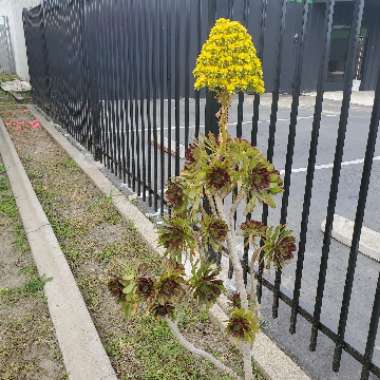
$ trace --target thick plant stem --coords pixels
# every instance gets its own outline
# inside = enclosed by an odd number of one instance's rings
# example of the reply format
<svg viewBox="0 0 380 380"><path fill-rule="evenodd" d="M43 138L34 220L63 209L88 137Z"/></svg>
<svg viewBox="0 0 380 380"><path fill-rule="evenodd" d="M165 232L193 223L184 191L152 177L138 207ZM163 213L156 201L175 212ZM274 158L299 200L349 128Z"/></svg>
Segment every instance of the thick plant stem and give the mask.
<svg viewBox="0 0 380 380"><path fill-rule="evenodd" d="M242 308L247 310L249 309L247 292L245 286L243 274L243 270L238 254L236 250L236 246L235 235L233 227L228 219L225 214L222 200L219 195L215 195L215 202L218 212L220 216L229 227L229 230L227 236L227 245L232 264L233 265L236 282L237 289L240 295L241 302Z"/></svg>
<svg viewBox="0 0 380 380"><path fill-rule="evenodd" d="M247 310L249 309L249 305L247 292L245 286L243 274L243 269L236 248L235 233L233 227L225 214L222 200L219 195L215 195L215 201L216 207L220 216L229 227L229 231L227 235L227 244L232 264L233 265L236 282L237 289L240 295L240 299L242 308ZM251 353L251 345L247 343L241 342L240 347L240 351L243 357L244 367L245 380L253 380L253 375Z"/></svg>
<svg viewBox="0 0 380 380"><path fill-rule="evenodd" d="M218 95L217 99L220 105L221 105L220 109L218 113L219 122L220 138L220 143L222 144L227 142L228 134L228 120L229 114L228 116L231 100L231 96L228 92L223 92Z"/></svg>
<svg viewBox="0 0 380 380"><path fill-rule="evenodd" d="M251 307L252 313L253 311L260 320L261 315L258 302L257 299L257 282L256 275L254 270L254 266L256 261L260 254L260 249L259 249L254 252L252 256L250 268L251 270L251 289L250 293Z"/></svg>
<svg viewBox="0 0 380 380"><path fill-rule="evenodd" d="M245 380L253 380L252 359L251 344L247 343L241 343L240 346L240 350L242 354L244 367Z"/></svg>
<svg viewBox="0 0 380 380"><path fill-rule="evenodd" d="M172 333L182 346L190 352L195 355L203 358L211 362L216 367L230 376L234 379L241 380L241 377L236 374L233 370L225 365L211 354L195 346L185 338L174 321L167 317L165 319ZM246 377L245 380L249 380Z"/></svg>

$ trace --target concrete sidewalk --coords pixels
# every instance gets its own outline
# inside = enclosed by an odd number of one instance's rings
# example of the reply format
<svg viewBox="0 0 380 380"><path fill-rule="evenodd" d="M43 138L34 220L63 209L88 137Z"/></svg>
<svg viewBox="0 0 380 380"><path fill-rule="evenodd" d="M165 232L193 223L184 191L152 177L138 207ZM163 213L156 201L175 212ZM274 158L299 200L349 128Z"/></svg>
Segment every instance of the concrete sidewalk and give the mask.
<svg viewBox="0 0 380 380"><path fill-rule="evenodd" d="M374 91L353 91L352 94L351 100L351 104L356 105L362 106L373 107L374 101ZM328 91L324 93L324 99L329 100L341 102L343 99L343 92L341 91ZM306 93L305 95L316 97L316 93L314 92L310 92L312 93Z"/></svg>

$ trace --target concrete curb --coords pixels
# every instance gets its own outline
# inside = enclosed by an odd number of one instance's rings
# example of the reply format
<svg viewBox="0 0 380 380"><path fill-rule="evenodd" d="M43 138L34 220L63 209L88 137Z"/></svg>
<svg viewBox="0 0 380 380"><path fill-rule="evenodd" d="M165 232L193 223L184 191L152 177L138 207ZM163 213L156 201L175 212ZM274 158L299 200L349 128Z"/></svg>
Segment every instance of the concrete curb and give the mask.
<svg viewBox="0 0 380 380"><path fill-rule="evenodd" d="M380 233L363 226L362 228L360 241L359 246L359 252L380 263ZM354 227L354 222L346 218L339 215L335 214L332 232L332 237L336 240L345 245L351 247L352 240ZM325 221L323 221L321 227L322 231L325 232Z"/></svg>
<svg viewBox="0 0 380 380"><path fill-rule="evenodd" d="M104 349L84 301L50 224L40 204L4 125L0 118L0 151L7 172L33 256L40 275L50 279L46 284L44 289L47 299L49 310L63 358L66 369L71 380L117 380L116 376L109 359Z"/></svg>
<svg viewBox="0 0 380 380"><path fill-rule="evenodd" d="M74 146L43 116L32 106L30 110L50 135L78 165L104 194L112 196L113 203L123 217L133 222L136 228L146 241L150 247L161 255L165 252L158 245L158 237L153 224L138 208L130 203L126 198L104 175L99 169L96 162L82 153ZM309 380L310 378L304 371L271 340L265 334L259 333L254 344L253 353L254 359L258 367L268 379L277 380ZM215 304L210 311L210 317L212 321L224 329L225 322L228 318L222 308Z"/></svg>

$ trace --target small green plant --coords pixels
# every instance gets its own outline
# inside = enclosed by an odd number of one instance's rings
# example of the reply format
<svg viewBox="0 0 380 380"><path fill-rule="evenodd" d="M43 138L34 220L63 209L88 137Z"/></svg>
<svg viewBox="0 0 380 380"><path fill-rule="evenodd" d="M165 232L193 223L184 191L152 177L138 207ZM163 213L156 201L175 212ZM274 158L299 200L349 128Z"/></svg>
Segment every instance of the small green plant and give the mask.
<svg viewBox="0 0 380 380"><path fill-rule="evenodd" d="M99 252L98 256L101 262L105 263L109 263L112 258L117 255L120 251L120 244L118 243L111 243L106 246Z"/></svg>
<svg viewBox="0 0 380 380"><path fill-rule="evenodd" d="M185 167L179 176L170 180L166 190L166 200L171 210L170 214L158 228L159 241L166 253L164 260L165 268L161 274L153 275L143 270L127 273L121 278L113 278L109 285L110 290L122 303L127 315L143 310L147 313L165 321L173 334L184 347L195 355L206 359L234 379L240 379L239 375L211 354L195 346L185 338L178 327L179 307L183 301L194 300L204 307L211 307L223 293L230 297L230 307L226 330L228 334L236 340L243 359L245 380L253 380L252 355L252 344L261 325L256 294L255 267L263 261L266 268L274 267L279 268L291 260L296 249L295 240L291 231L285 225L269 226L247 217L254 214L256 207L260 204L276 207L275 196L283 191L280 174L258 149L245 140L231 137L228 132L228 114L233 94L240 91L260 93L264 91L261 63L256 54L251 37L240 23L220 18L216 23L198 58L194 72L196 88L206 87L214 92L221 108L218 113L220 134L216 137L212 135L200 138L191 145L186 153ZM235 292L231 295L226 291L225 280L221 274L226 261L224 255L233 265ZM245 242L249 258L248 269L241 259L242 253L237 250L239 238ZM235 228L235 212L243 207L245 222ZM245 288L244 271L250 275L251 288ZM185 264L192 269L186 273Z"/></svg>
<svg viewBox="0 0 380 380"><path fill-rule="evenodd" d="M26 267L22 272L29 278L22 286L14 288L0 288L0 298L14 299L18 299L22 296L25 297L30 296L34 296L42 294L45 284L51 280L51 279L43 276L39 277L34 267Z"/></svg>

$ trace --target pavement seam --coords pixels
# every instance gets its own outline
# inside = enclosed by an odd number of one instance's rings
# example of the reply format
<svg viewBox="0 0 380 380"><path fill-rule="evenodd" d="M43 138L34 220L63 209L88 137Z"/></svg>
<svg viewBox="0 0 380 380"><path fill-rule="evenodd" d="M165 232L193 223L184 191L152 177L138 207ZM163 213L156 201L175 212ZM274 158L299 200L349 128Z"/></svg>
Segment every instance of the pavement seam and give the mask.
<svg viewBox="0 0 380 380"><path fill-rule="evenodd" d="M136 228L151 248L162 256L164 252L162 248L158 244L158 237L153 224L138 208L128 201L127 197L123 195L99 169L99 165L93 160L90 161L83 152L74 145L49 121L33 106L28 107L36 118L38 118L42 126L58 145L59 144L93 182L98 189L107 195L111 194L113 203L123 217L128 220L133 222ZM255 363L268 380L310 380L310 378L297 363L269 338L263 333L259 333L256 339L253 352ZM228 318L224 311L216 304L210 311L211 320L220 327L224 326L225 322Z"/></svg>
<svg viewBox="0 0 380 380"><path fill-rule="evenodd" d="M0 151L16 201L20 216L25 229L32 254L40 276L52 279L45 284L44 290L59 346L63 357L69 380L117 380L116 374L101 342L97 331L72 273L51 226L41 206L19 158L12 141L0 117Z"/></svg>

